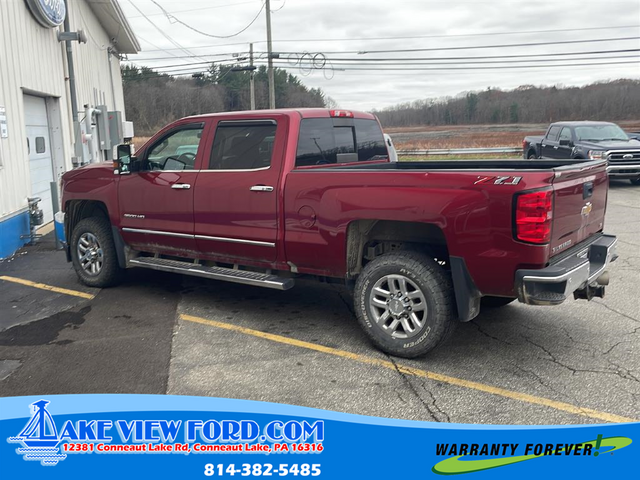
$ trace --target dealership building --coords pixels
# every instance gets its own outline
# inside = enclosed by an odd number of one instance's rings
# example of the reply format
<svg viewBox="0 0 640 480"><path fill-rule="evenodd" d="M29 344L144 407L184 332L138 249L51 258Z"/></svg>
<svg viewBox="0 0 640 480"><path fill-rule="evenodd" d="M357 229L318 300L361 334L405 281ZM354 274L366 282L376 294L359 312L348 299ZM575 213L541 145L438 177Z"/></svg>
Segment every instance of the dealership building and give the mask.
<svg viewBox="0 0 640 480"><path fill-rule="evenodd" d="M58 184L62 173L82 164L109 159L112 147L120 141L130 126L125 121L125 110L120 65L121 55L139 53L140 47L116 0L1 0L0 5L0 259L8 257L29 240L30 229L29 198L40 197L39 208L43 214L42 224L51 223L57 209L53 204L56 192L51 189L51 181Z"/></svg>

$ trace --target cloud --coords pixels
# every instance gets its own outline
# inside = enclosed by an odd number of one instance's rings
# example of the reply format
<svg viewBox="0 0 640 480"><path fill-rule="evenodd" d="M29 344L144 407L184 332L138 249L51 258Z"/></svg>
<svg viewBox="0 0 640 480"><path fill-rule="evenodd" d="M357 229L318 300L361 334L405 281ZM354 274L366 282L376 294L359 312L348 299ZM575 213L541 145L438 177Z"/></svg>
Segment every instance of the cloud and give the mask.
<svg viewBox="0 0 640 480"><path fill-rule="evenodd" d="M640 40L578 44L404 53L373 54L341 53L350 51L461 47L640 36L640 2L633 0L594 1L590 0L540 1L522 0L465 1L447 0L396 1L368 0L285 0L283 8L272 14L274 51L323 53L328 59L349 58L365 59L423 57L510 55L640 48ZM295 66L284 64L291 73L301 76L307 86L321 88L343 107L368 110L429 97L453 96L463 91L482 90L490 86L506 89L525 84L546 85L552 84L581 85L602 80L620 78L640 78L640 62L621 65L546 68L539 64L534 68L480 70L469 68L445 71L389 71L371 66L371 70L336 71L330 81L317 69L306 76ZM127 0L119 0L145 51L129 58L137 64L151 66L181 64L224 57L174 58L193 53L200 55L248 51L248 42L254 42L257 53L266 51L266 23L263 15L244 33L229 39L208 38L170 20L149 0L133 0L135 4L158 28L153 27ZM214 2L156 0L167 10L186 23L215 35L228 35L241 29L255 16L261 6L261 0L218 0ZM409 37L428 36L430 38L361 39L375 37ZM272 0L272 10L277 10L284 2ZM532 30L562 30L548 33L525 33ZM633 28L601 28L636 24ZM545 62L545 64L578 63L567 61ZM452 67L473 67L468 64L456 64ZM351 68L365 68L355 62ZM561 31L576 28L592 30ZM179 50L177 44L189 51Z"/></svg>

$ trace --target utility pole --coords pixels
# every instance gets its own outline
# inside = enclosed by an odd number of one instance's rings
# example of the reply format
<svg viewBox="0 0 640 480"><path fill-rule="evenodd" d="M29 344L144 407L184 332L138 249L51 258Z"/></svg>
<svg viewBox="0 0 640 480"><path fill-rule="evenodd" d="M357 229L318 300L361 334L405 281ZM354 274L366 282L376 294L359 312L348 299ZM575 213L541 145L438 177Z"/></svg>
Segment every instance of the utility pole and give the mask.
<svg viewBox="0 0 640 480"><path fill-rule="evenodd" d="M250 102L251 110L256 110L255 97L255 93L254 72L253 67L254 67L253 44L254 43L250 43L250 65L251 69L250 74Z"/></svg>
<svg viewBox="0 0 640 480"><path fill-rule="evenodd" d="M271 21L270 0L265 0L266 13L267 35L268 64L268 74L269 96L269 104L271 109L275 109L275 91L273 63L272 41L271 30Z"/></svg>

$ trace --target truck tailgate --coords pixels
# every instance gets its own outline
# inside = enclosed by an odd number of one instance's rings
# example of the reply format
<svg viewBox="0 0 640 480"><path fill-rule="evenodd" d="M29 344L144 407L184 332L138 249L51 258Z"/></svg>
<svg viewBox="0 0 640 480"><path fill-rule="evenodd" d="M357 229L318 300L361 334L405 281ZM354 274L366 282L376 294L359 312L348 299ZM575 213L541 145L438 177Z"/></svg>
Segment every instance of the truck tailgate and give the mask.
<svg viewBox="0 0 640 480"><path fill-rule="evenodd" d="M608 179L605 160L561 167L554 169L555 176L552 183L554 192L553 224L550 244L551 248L550 255L554 256L580 243L603 229L608 191Z"/></svg>

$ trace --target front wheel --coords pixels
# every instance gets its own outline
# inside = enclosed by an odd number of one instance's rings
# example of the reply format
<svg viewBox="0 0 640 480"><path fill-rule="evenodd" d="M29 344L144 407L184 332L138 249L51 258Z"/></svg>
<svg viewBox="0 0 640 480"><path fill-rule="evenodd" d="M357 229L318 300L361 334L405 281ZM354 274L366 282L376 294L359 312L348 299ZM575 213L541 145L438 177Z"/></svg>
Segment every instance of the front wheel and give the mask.
<svg viewBox="0 0 640 480"><path fill-rule="evenodd" d="M630 181L633 185L640 186L640 178L636 178L634 179L630 179Z"/></svg>
<svg viewBox="0 0 640 480"><path fill-rule="evenodd" d="M108 220L98 217L92 217L81 220L73 229L70 246L73 265L80 280L86 285L93 287L108 287L117 284L122 277L123 269L119 266L110 224Z"/></svg>
<svg viewBox="0 0 640 480"><path fill-rule="evenodd" d="M426 354L447 339L455 326L455 314L453 290L450 277L434 260L420 253L401 251L387 254L377 257L366 265L356 283L354 295L355 310L359 322L373 344L386 353L407 358L413 358Z"/></svg>

